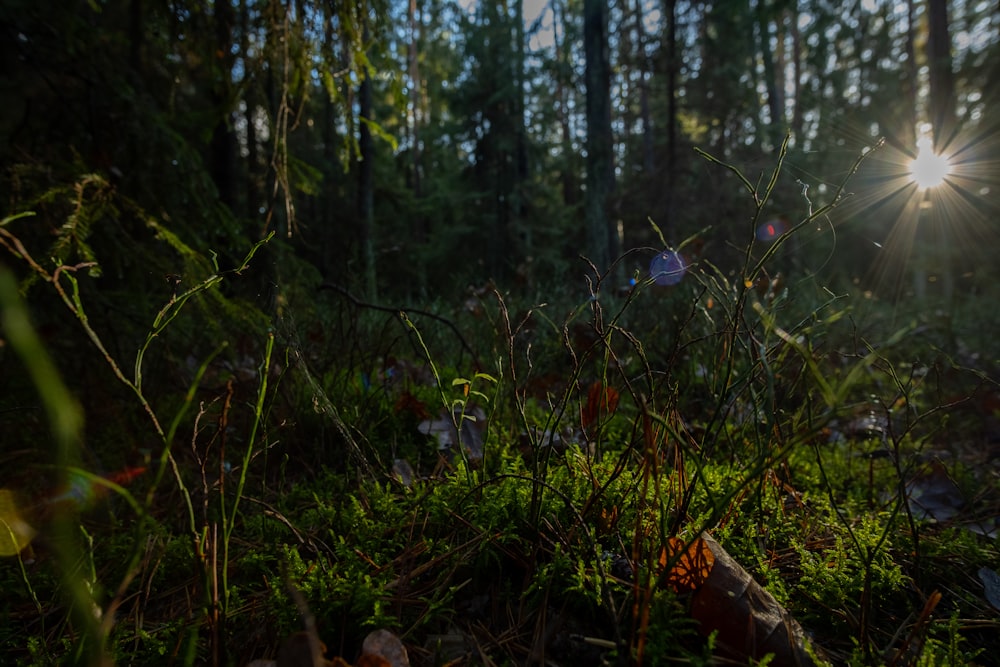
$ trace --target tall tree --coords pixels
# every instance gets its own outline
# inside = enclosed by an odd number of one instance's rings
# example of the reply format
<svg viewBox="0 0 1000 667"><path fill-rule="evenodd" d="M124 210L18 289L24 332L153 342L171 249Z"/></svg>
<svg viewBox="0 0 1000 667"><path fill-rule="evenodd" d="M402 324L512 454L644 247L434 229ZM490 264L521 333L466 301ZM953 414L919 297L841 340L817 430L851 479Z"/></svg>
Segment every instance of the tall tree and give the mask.
<svg viewBox="0 0 1000 667"><path fill-rule="evenodd" d="M780 68L776 65L774 51L772 47L771 18L772 8L768 6L767 0L757 0L756 11L760 56L763 66L764 82L767 95L767 107L769 114L767 125L767 135L772 147L776 147L780 143L782 134L784 130L784 93L779 78L782 73Z"/></svg>
<svg viewBox="0 0 1000 667"><path fill-rule="evenodd" d="M583 40L585 64L587 138L587 153L585 215L587 234L587 252L600 271L606 269L616 253L616 237L609 223L607 208L614 182L613 141L611 118L610 83L611 78L609 56L608 33L609 20L607 3L602 0L584 0L584 27Z"/></svg>
<svg viewBox="0 0 1000 667"><path fill-rule="evenodd" d="M526 159L524 131L522 73L518 71L523 65L523 34L522 17L513 13L521 7L519 2L484 3L478 5L474 21L468 22L465 50L469 71L452 111L458 116L466 119L462 133L466 139L474 144L473 163L468 174L473 188L481 194L478 224L489 223L481 232L483 254L480 258L495 280L507 276L515 257L522 210L522 180L525 174Z"/></svg>
<svg viewBox="0 0 1000 667"><path fill-rule="evenodd" d="M801 98L803 69L802 42L799 24L799 0L790 0L790 24L792 59L793 97L790 126L791 133L797 145L801 145L804 138L802 134L803 126L803 106Z"/></svg>
<svg viewBox="0 0 1000 667"><path fill-rule="evenodd" d="M375 216L374 211L374 173L375 151L371 125L374 121L373 112L373 90L371 69L367 68L363 71L359 92L359 152L360 162L358 174L358 192L359 238L361 247L364 284L365 294L374 299L377 295L376 267L374 239ZM365 42L368 42L369 30L367 26L364 28Z"/></svg>
<svg viewBox="0 0 1000 667"><path fill-rule="evenodd" d="M644 173L651 174L654 168L654 150L653 129L650 105L649 77L650 73L650 61L647 48L647 39L642 0L635 0L635 9L634 13L636 36L636 44L639 55L639 75L640 115L642 127L642 163Z"/></svg>
<svg viewBox="0 0 1000 667"><path fill-rule="evenodd" d="M418 199L422 194L421 182L421 142L420 129L422 112L421 97L421 82L419 69L418 48L420 37L420 28L417 9L417 0L408 0L407 11L408 36L407 49L407 68L409 84L410 126L410 136L412 156L411 169L411 186L415 195Z"/></svg>
<svg viewBox="0 0 1000 667"><path fill-rule="evenodd" d="M955 106L955 82L952 70L951 43L947 0L927 0L928 39L927 44L927 58L929 78L929 98L928 102L929 118L933 128L935 148L940 150L949 144L957 130Z"/></svg>
<svg viewBox="0 0 1000 667"><path fill-rule="evenodd" d="M664 0L665 30L663 51L665 63L665 92L667 104L665 121L666 133L666 157L663 171L667 185L664 206L665 220L661 222L670 225L673 217L673 201L672 190L675 185L677 172L677 130L678 120L677 93L679 62L677 44L677 0Z"/></svg>
<svg viewBox="0 0 1000 667"><path fill-rule="evenodd" d="M236 139L233 130L233 85L232 76L234 59L233 48L233 37L235 33L235 12L232 0L216 0L213 4L214 43L207 44L216 72L213 77L211 97L217 117L212 133L210 155L210 167L221 201L232 209L236 208L236 181L235 177Z"/></svg>
<svg viewBox="0 0 1000 667"><path fill-rule="evenodd" d="M555 109L559 130L559 147L563 157L560 175L562 202L567 208L576 207L579 197L579 181L575 162L571 157L575 155L574 144L575 139L572 127L574 101L572 67L572 31L570 30L572 14L563 2L553 2L554 24L553 32L555 60L553 77L555 86Z"/></svg>

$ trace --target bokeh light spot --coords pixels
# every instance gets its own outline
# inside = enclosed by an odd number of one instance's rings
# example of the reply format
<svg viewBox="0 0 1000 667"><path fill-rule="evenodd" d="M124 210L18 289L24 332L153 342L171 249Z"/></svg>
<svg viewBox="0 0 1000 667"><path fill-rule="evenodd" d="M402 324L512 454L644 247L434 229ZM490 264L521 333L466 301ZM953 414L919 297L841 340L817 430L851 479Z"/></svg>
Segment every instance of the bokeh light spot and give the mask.
<svg viewBox="0 0 1000 667"><path fill-rule="evenodd" d="M765 242L772 242L787 231L787 224L782 218L777 218L764 223L757 228L756 233L757 240Z"/></svg>
<svg viewBox="0 0 1000 667"><path fill-rule="evenodd" d="M677 251L669 250L664 250L656 255L651 261L649 270L651 277L656 284L662 286L670 286L678 284L683 278L687 270L687 266L685 260Z"/></svg>

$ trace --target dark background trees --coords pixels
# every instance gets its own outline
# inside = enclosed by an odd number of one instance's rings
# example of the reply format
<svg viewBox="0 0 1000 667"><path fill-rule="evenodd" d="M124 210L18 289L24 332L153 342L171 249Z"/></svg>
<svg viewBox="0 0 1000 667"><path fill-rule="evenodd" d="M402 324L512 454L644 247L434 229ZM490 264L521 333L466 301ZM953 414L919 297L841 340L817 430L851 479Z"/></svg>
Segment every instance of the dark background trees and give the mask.
<svg viewBox="0 0 1000 667"><path fill-rule="evenodd" d="M985 168L997 133L987 109L996 93L997 20L988 4L864 2L848 7L798 2L634 2L460 3L442 0L339 5L306 2L166 3L89 3L68 14L42 3L7 2L4 11L3 189L9 213L32 207L48 188L92 172L109 177L116 190L200 249L228 253L273 228L327 280L371 294L418 296L458 292L469 282L566 282L566 269L582 274L581 252L604 270L620 251L653 244L647 216L665 229L673 244L702 229L711 253L743 242L746 203L726 175L694 156L696 146L743 169L753 179L768 169L786 132L791 132L787 177L779 189L774 215L800 216L807 207L803 188L817 205L862 148L888 136L884 160L898 168L915 153L921 123L929 123L941 150L959 154L978 184L997 177ZM879 205L898 195L862 173L851 187L867 205L835 221L879 243L886 238L900 207ZM966 215L993 215L998 188L960 183L952 180ZM850 237L815 241L846 253L836 268L856 275Z"/></svg>

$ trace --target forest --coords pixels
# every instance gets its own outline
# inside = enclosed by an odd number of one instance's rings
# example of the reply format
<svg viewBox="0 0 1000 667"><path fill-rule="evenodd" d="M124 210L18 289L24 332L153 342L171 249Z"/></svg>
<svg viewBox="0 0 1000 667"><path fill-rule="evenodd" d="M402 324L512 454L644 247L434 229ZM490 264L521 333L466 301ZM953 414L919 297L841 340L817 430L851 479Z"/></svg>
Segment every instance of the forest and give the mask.
<svg viewBox="0 0 1000 667"><path fill-rule="evenodd" d="M0 663L13 664L403 667L478 665L991 665L1000 651L1000 351L996 252L1000 239L1000 5L982 0L501 0L228 0L3 0L0 4L0 600Z"/></svg>

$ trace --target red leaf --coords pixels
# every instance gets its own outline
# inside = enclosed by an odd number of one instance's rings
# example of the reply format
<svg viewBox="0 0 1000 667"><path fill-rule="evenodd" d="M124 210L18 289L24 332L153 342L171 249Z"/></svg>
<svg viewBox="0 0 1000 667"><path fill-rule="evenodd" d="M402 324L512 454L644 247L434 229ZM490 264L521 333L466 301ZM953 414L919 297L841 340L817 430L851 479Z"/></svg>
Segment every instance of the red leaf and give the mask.
<svg viewBox="0 0 1000 667"><path fill-rule="evenodd" d="M409 412L421 420L425 420L430 419L431 415L424 402L415 397L410 391L403 390L395 403L394 408L397 413L404 412Z"/></svg>
<svg viewBox="0 0 1000 667"><path fill-rule="evenodd" d="M106 479L118 485L125 485L129 483L146 472L146 467L142 466L138 467L127 467L121 470L106 476Z"/></svg>
<svg viewBox="0 0 1000 667"><path fill-rule="evenodd" d="M581 413L581 423L585 431L589 430L591 425L600 421L602 417L606 417L615 413L620 397L618 391L611 387L605 387L600 381L596 381L589 388L587 402Z"/></svg>

